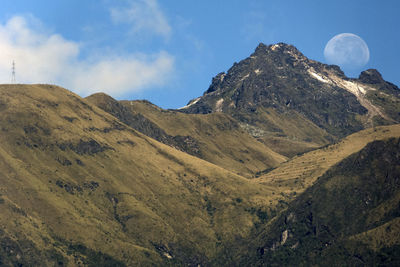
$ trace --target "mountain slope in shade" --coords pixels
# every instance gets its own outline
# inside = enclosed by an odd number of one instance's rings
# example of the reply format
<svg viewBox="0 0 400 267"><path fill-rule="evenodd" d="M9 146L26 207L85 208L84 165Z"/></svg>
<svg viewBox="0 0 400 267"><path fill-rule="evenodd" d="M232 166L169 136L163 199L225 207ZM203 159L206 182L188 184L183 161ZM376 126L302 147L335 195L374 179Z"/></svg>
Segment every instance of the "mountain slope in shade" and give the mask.
<svg viewBox="0 0 400 267"><path fill-rule="evenodd" d="M297 151L306 150L308 144L316 144L323 145L365 128L377 125L398 123L400 119L399 115L400 107L399 89L394 85L384 81L376 70L369 70L362 73L359 79L348 79L337 66L327 65L311 60L306 57L293 46L281 43L273 45L260 44L251 56L235 64L225 73L220 73L214 78L208 90L200 97L189 102L187 106L179 110L186 113L212 113L221 112L230 114L241 122L242 126L260 140L264 142L275 151L290 156L294 155L284 147L290 147L293 141L300 143Z"/></svg>
<svg viewBox="0 0 400 267"><path fill-rule="evenodd" d="M312 186L290 203L288 209L263 229L251 243L252 251L252 256L243 262L252 265L279 266L286 265L307 266L311 265L322 266L341 266L345 265L354 266L397 266L400 262L400 215L399 211L400 199L400 138L395 138L373 141L360 151L346 158L327 172Z"/></svg>
<svg viewBox="0 0 400 267"><path fill-rule="evenodd" d="M72 93L59 87L46 85L1 85L0 91L0 260L2 265L40 265L44 266L65 265L123 265L154 264L203 265L213 260L225 246L237 238L245 238L260 219L256 212L277 206L280 196L276 189L255 184L244 178L207 162L167 146L134 130L107 113Z"/></svg>
<svg viewBox="0 0 400 267"><path fill-rule="evenodd" d="M247 177L252 177L258 172L278 166L282 162L288 158L273 151L264 144L259 142L240 127L237 121L227 114L210 114L206 115L186 114L170 110L164 110L146 101L118 101L104 94L95 94L86 98L90 102L116 117L121 121L144 134L172 147L208 161L226 169Z"/></svg>

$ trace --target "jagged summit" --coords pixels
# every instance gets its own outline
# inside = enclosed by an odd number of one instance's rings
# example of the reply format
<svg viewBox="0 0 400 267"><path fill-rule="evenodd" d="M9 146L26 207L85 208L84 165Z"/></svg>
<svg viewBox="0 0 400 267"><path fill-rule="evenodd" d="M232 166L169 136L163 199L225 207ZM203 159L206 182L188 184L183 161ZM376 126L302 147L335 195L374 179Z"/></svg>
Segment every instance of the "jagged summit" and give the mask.
<svg viewBox="0 0 400 267"><path fill-rule="evenodd" d="M374 69L368 69L368 70L361 72L361 74L359 76L359 80L364 83L371 84L376 84L383 83L385 82L378 70Z"/></svg>
<svg viewBox="0 0 400 267"><path fill-rule="evenodd" d="M256 61L258 57L262 58L267 57L271 58L275 62L281 57L285 54L290 57L291 57L293 61L303 61L307 59L295 46L283 43L280 43L272 45L267 45L260 43L255 50L253 54L248 58L244 60L239 63L234 63L232 68L228 70L228 73L222 72L218 74L212 79L212 82L208 90L203 94L207 94L216 91L226 78L237 74L238 65L254 65L254 61ZM260 69L254 69L255 74L260 74Z"/></svg>
<svg viewBox="0 0 400 267"><path fill-rule="evenodd" d="M293 55L295 55L302 58L305 58L305 56L293 45L281 42L276 44L266 45L264 43L260 43L255 50L255 51L252 56L256 56L260 54L270 53L274 52L275 53L287 53Z"/></svg>
<svg viewBox="0 0 400 267"><path fill-rule="evenodd" d="M260 121L260 118L254 119L263 110L272 109L281 113L294 112L330 134L341 137L370 126L378 124L392 123L400 120L400 115L395 115L396 111L385 111L386 107L371 95L377 90L385 89L385 93L389 93L398 96L392 84L385 82L377 70L368 70L362 73L359 79L351 79L345 76L343 72L338 66L325 64L309 59L300 52L295 46L283 43L268 45L260 43L252 54L247 58L233 65L226 73L222 72L212 79L211 85L200 98L190 101L188 105L179 111L189 113L205 113L222 112L231 114L244 123L255 125L254 121ZM274 128L281 128L275 123Z"/></svg>

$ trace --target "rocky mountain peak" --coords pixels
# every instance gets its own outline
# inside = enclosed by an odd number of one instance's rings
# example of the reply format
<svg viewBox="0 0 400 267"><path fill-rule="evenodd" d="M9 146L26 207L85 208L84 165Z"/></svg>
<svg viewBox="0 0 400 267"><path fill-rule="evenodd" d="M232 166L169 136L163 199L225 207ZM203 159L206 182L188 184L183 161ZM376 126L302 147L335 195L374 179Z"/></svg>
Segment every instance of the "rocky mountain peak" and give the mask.
<svg viewBox="0 0 400 267"><path fill-rule="evenodd" d="M187 113L205 113L222 112L237 116L244 113L248 117L259 116L253 114L266 109L272 109L282 113L289 112L297 112L319 127L336 136L341 137L364 128L373 124L375 115L389 121L393 121L380 110L383 109L367 99L368 92L379 89L397 96L397 92L391 84L384 81L378 71L372 69L362 72L359 79L351 79L345 76L341 69L334 65L328 65L309 59L300 52L295 46L283 43L268 45L260 43L250 56L233 65L227 72L221 72L213 78L210 86L201 97L195 99L179 111ZM249 117L244 122L248 123ZM366 117L362 120L357 118Z"/></svg>
<svg viewBox="0 0 400 267"><path fill-rule="evenodd" d="M287 63L293 66L299 65L300 62L306 63L308 60L295 46L281 42L276 44L267 45L260 43L255 50L255 52L249 57L254 59L258 58L280 64L279 62Z"/></svg>
<svg viewBox="0 0 400 267"><path fill-rule="evenodd" d="M296 67L307 68L308 60L295 46L284 43L280 43L269 45L267 45L260 43L252 54L247 58L238 63L234 63L227 73L223 72L216 75L212 80L210 87L205 91L204 95L217 91L225 85L242 81L247 80L252 77L261 75L260 77L265 76L267 72L273 74L277 72L281 73L286 72L288 68Z"/></svg>
<svg viewBox="0 0 400 267"><path fill-rule="evenodd" d="M218 74L212 79L212 82L210 86L210 87L203 93L206 94L216 91L219 87L220 88L223 82L226 75L226 73L224 72L222 72Z"/></svg>
<svg viewBox="0 0 400 267"><path fill-rule="evenodd" d="M276 44L266 45L262 43L259 44L255 50L254 55L267 54L274 53L278 53L295 54L299 56L304 57L304 56L295 46L281 42Z"/></svg>
<svg viewBox="0 0 400 267"><path fill-rule="evenodd" d="M383 83L385 82L380 73L375 69L368 69L368 70L361 72L361 74L359 76L359 80L364 83L371 84L376 84Z"/></svg>

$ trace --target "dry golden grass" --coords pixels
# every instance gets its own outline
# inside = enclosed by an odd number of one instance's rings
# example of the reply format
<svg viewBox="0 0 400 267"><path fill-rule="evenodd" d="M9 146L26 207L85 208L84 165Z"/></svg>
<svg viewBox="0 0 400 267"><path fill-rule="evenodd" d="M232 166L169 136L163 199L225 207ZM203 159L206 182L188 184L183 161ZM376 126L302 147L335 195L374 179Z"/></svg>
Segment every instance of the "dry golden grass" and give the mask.
<svg viewBox="0 0 400 267"><path fill-rule="evenodd" d="M259 107L255 113L249 113L237 114L236 116L241 117L242 120L252 122L249 124L242 124L242 127L271 149L276 152L290 158L298 154L303 153L328 144L333 140L336 140L336 138L316 125L304 116L301 114L293 110L284 111L280 112L272 108L265 108Z"/></svg>
<svg viewBox="0 0 400 267"><path fill-rule="evenodd" d="M352 135L337 144L298 156L258 179L248 179L226 169L232 168L236 172L248 174L271 164L263 162L266 158L277 164L286 158L269 150L263 151L266 147L255 141L251 141L246 133L239 129L229 129L232 119L222 114L188 116L177 112L147 110L157 108L147 104L138 104L135 110L146 114L171 135L190 135L202 141L210 152L207 156L210 162L194 157L158 142L124 125L114 117L67 90L56 86L44 85L0 85L0 234L18 243L25 242L32 251L55 251L69 261L70 266L78 265L90 257L70 251L70 244L82 244L91 250L104 253L131 266L186 262L196 257L212 260L233 241L246 238L263 217L256 212L277 209L280 200L286 201L309 186L328 169L342 159L359 150L371 141L400 135L400 125L373 128ZM232 159L243 156L244 146L249 152L248 163L240 165ZM43 265L53 265L51 258L43 256ZM224 127L228 127L229 135L224 133Z"/></svg>
<svg viewBox="0 0 400 267"><path fill-rule="evenodd" d="M292 194L293 192L300 193L310 186L323 174L331 167L350 155L359 151L369 143L375 140L383 140L392 137L400 137L400 124L376 127L364 130L351 135L345 138L336 144L331 145L317 150L312 151L300 156L295 157L288 161L282 164L277 168L253 181L257 183L274 187L279 187L281 191L287 194Z"/></svg>
<svg viewBox="0 0 400 267"><path fill-rule="evenodd" d="M55 250L70 261L70 265L78 265L80 259L68 253L68 244L81 244L93 250L108 254L129 265L146 264L160 264L167 259L166 253L178 248L192 250L173 257L189 257L200 254L211 260L225 244L239 237L245 237L259 219L253 211L268 206L273 208L271 200L278 199L276 189L266 185L259 185L218 166L176 150L141 134L122 124L118 120L65 89L48 85L1 85L0 90L0 181L1 204L0 223L8 236L20 241L27 240L41 251ZM90 140L95 142L94 148L101 147L105 151L79 150L79 143L84 142L90 146ZM157 250L155 245L163 247L163 251ZM194 118L199 124L203 119Z"/></svg>
<svg viewBox="0 0 400 267"><path fill-rule="evenodd" d="M129 108L133 113L140 113L164 130L170 135L190 136L199 141L200 149L202 153L201 158L245 177L252 177L256 173L272 167L276 167L288 158L273 151L266 145L257 141L245 131L239 127L238 123L228 115L223 113L201 114L187 114L174 111L164 110L156 106L144 101L122 101L125 107Z"/></svg>

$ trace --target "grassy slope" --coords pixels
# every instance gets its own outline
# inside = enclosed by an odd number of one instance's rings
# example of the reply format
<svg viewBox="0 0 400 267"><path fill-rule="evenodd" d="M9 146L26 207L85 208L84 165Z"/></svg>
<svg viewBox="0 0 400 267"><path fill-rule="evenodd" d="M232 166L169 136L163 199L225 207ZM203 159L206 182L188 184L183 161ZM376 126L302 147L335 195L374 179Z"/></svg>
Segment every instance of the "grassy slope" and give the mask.
<svg viewBox="0 0 400 267"><path fill-rule="evenodd" d="M400 262L399 210L400 200L400 153L400 138L392 138L384 140L372 141L360 151L346 158L327 172L311 187L290 204L287 210L260 232L252 244L251 260L247 259L246 264L273 266L289 265L308 266L312 265L319 266L397 266Z"/></svg>
<svg viewBox="0 0 400 267"><path fill-rule="evenodd" d="M13 263L44 265L67 262L72 266L82 262L88 265L111 264L192 264L212 262L217 265L229 264L233 261L231 248L245 240L255 231L272 226L286 217L277 216L288 201L314 184L315 180L335 164L351 154L360 150L370 141L400 136L400 126L396 125L368 129L352 135L337 144L296 157L262 177L250 181L219 167L166 146L131 129L113 117L66 90L58 87L38 85L29 86L3 85L0 89L0 228L0 264L9 265ZM398 242L390 236L398 234L398 220L394 218L362 232L352 232L348 242L341 244L351 250L362 244L364 251L377 251L390 254ZM368 220L373 221L383 217L398 204L399 194L369 210ZM285 229L274 229L271 238L279 239ZM197 123L201 126L207 125L199 118L187 123ZM166 115L156 123L167 123Z"/></svg>
<svg viewBox="0 0 400 267"><path fill-rule="evenodd" d="M275 189L253 183L226 170L162 144L135 131L120 122L115 118L66 90L55 86L41 85L1 85L0 90L0 201L1 208L0 219L0 259L4 265L13 263L51 265L58 262L69 262L69 265L86 264L117 264L122 262L128 265L142 264L181 263L205 263L212 259L225 244L237 238L244 238L261 218L254 211L260 210L277 198Z"/></svg>
<svg viewBox="0 0 400 267"><path fill-rule="evenodd" d="M368 129L358 132L347 137L335 144L297 156L282 164L277 168L258 178L254 181L258 183L280 188L281 191L288 195L293 195L294 192L298 193L302 192L311 185L324 173L330 168L345 158L360 150L371 141L386 139L392 137L400 137L400 124L383 126Z"/></svg>
<svg viewBox="0 0 400 267"><path fill-rule="evenodd" d="M264 108L260 107L253 113L239 113L235 115L242 122L241 126L260 141L275 151L290 158L298 154L306 152L328 144L337 139L336 138L317 126L304 116L293 110L282 112L277 111L272 108Z"/></svg>
<svg viewBox="0 0 400 267"><path fill-rule="evenodd" d="M200 150L199 157L210 162L243 176L251 177L258 172L273 167L277 166L288 158L273 151L267 146L259 142L239 127L238 123L227 114L217 113L204 115L200 114L186 114L178 112L165 110L159 108L145 101L120 101L124 106L134 114L140 113L154 123L168 134L174 136L189 136L197 140Z"/></svg>

